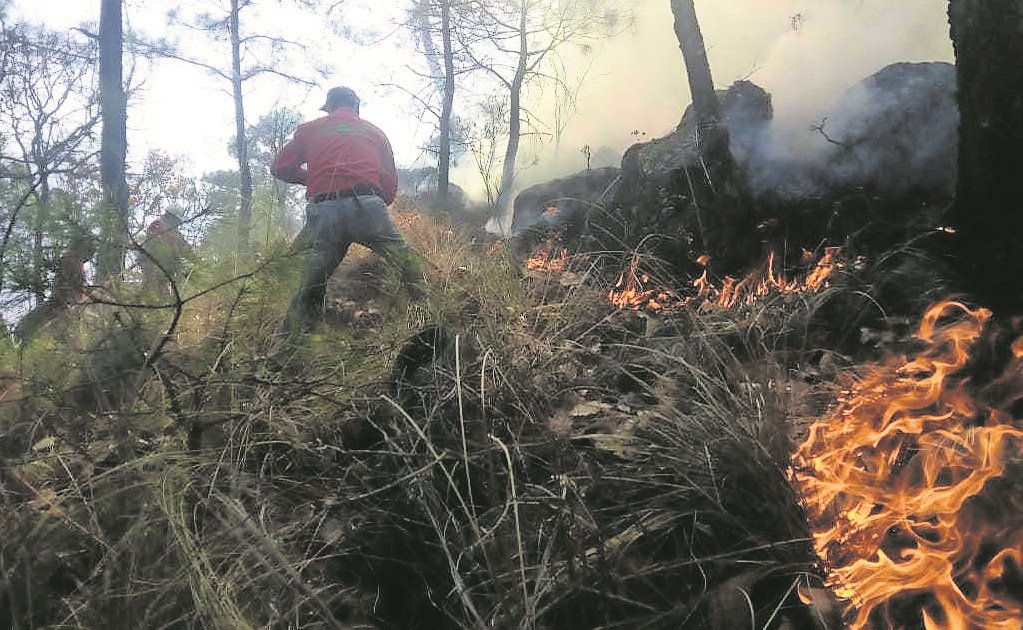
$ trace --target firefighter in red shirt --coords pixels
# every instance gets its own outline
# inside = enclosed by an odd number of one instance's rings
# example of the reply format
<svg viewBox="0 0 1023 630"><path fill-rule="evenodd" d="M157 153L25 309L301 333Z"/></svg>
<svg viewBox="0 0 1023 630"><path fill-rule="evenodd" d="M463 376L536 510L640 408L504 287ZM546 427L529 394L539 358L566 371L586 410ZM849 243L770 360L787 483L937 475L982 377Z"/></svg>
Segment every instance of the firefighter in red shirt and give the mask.
<svg viewBox="0 0 1023 630"><path fill-rule="evenodd" d="M84 263L89 261L94 252L94 247L92 239L89 235L76 235L71 241L67 249L59 260L53 282L51 294L49 301L58 307L66 307L84 303L87 297L86 288L87 283Z"/></svg>
<svg viewBox="0 0 1023 630"><path fill-rule="evenodd" d="M172 211L167 211L159 218L150 223L146 231L146 237L140 248L145 251L139 252L139 263L143 273L143 287L150 291L155 291L169 295L173 293L169 283L181 281L186 274L185 259L192 256L192 248L179 231L181 218Z"/></svg>
<svg viewBox="0 0 1023 630"><path fill-rule="evenodd" d="M402 279L410 294L417 301L425 297L424 277L413 253L391 220L386 207L394 201L397 191L397 175L390 143L382 131L359 116L359 98L353 90L343 86L330 89L322 109L327 115L300 125L294 135L272 162L271 173L284 182L306 185L306 223L293 245L296 251L307 250L308 254L301 283L279 332L282 337L297 332L308 332L321 319L327 280L342 261L352 243L360 243L400 268Z"/></svg>

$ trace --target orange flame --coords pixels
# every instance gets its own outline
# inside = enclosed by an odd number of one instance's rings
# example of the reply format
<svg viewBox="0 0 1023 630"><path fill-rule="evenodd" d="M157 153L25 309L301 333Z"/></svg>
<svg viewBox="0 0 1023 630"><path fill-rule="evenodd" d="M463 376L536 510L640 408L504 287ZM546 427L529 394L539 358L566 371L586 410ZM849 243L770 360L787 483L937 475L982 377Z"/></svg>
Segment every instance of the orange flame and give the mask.
<svg viewBox="0 0 1023 630"><path fill-rule="evenodd" d="M531 256L526 261L527 270L551 273L560 273L565 270L568 262L569 254L567 249L560 246L560 240L556 237L552 237L544 244L536 248Z"/></svg>
<svg viewBox="0 0 1023 630"><path fill-rule="evenodd" d="M750 304L770 294L793 294L803 292L815 292L827 287L836 271L842 267L841 248L828 247L821 258L807 274L790 280L780 271L775 269L775 254L771 253L763 263L741 280L730 277L724 278L720 287L714 285L709 279L706 271L692 283L696 293L685 298L681 297L679 293L669 288L645 288L650 280L648 275L639 271L640 257L635 255L608 295L609 299L617 308L639 310L660 311L683 305L700 307L707 306L726 308ZM813 263L814 257L812 253L804 251L804 264ZM705 267L710 261L709 256L701 256L698 262Z"/></svg>
<svg viewBox="0 0 1023 630"><path fill-rule="evenodd" d="M399 228L407 228L411 227L419 220L420 216L419 213L402 213L397 216L396 221L396 226Z"/></svg>
<svg viewBox="0 0 1023 630"><path fill-rule="evenodd" d="M620 276L614 287L608 294L608 298L612 304L621 309L644 310L655 312L663 310L673 302L677 303L680 299L673 290L654 288L647 289L643 287L651 281L649 275L639 271L640 261L639 255L634 255L629 266Z"/></svg>
<svg viewBox="0 0 1023 630"><path fill-rule="evenodd" d="M764 263L741 280L730 277L725 278L720 288L714 287L707 278L707 272L693 282L697 294L689 301L698 301L725 308L752 304L761 298L773 293L786 295L804 292L815 292L826 288L834 274L842 265L839 247L828 247L819 261L805 276L788 279L783 272L775 269L775 253L770 253ZM803 259L806 264L813 262L813 254L804 250Z"/></svg>
<svg viewBox="0 0 1023 630"><path fill-rule="evenodd" d="M804 497L813 529L816 550L830 571L830 586L856 609L850 615L852 628L901 627L1019 630L1023 613L1020 581L1023 576L1023 493L1020 486L1023 428L1016 406L1023 397L1023 336L1012 345L1012 357L1002 375L988 386L978 386L964 368L992 313L985 309L972 310L954 301L933 306L924 317L917 336L927 347L913 359L901 358L871 367L864 379L842 395L836 410L812 426L809 435L794 457L794 482Z"/></svg>

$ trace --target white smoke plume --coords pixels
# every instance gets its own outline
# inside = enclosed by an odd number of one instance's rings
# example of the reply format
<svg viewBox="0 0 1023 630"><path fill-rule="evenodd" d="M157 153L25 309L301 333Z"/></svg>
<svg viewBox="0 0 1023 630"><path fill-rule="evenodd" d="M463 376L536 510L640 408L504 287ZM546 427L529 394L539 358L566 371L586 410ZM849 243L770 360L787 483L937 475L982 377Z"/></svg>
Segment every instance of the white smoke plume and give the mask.
<svg viewBox="0 0 1023 630"><path fill-rule="evenodd" d="M696 0L697 10L716 83L721 89L745 77L772 93L776 123L771 133L785 140L784 150L797 154L820 144L820 135L810 129L845 90L893 61L952 61L952 48L949 38L945 3L934 0L742 0ZM621 34L588 52L573 50L564 59L571 68L588 69L572 115L559 138L524 144L518 186L523 186L581 170L587 165L583 147L620 155L630 144L664 135L676 126L690 100L682 58L675 35L668 0L636 0L631 6L632 23ZM470 168L461 167L458 180L478 195ZM554 114L551 103L533 103L533 110L548 118Z"/></svg>

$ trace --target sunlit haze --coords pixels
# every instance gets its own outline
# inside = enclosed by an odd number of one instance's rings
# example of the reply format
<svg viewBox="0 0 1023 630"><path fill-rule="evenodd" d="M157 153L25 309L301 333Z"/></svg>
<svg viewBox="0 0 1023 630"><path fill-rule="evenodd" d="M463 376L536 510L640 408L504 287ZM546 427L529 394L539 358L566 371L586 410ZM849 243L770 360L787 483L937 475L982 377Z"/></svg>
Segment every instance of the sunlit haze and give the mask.
<svg viewBox="0 0 1023 630"><path fill-rule="evenodd" d="M696 3L716 83L721 87L747 77L772 92L777 119L799 133L849 85L894 61L952 60L944 5L930 0L839 0L828 2L817 0L740 0ZM682 61L673 29L669 2L662 0L638 0L624 9L626 27L615 38L586 48L567 49L563 57L582 85L562 134L526 143L519 183L536 181L585 168L582 146L607 147L620 154L638 137L662 135L677 123L689 99ZM334 73L314 89L273 79L253 81L245 93L247 118L250 124L274 107L294 107L308 118L316 117L326 88L339 83L355 87L363 97L363 115L383 128L391 137L399 164L408 166L429 162L422 148L433 127L406 90L423 93L421 81L407 68L424 66L407 33L395 26L404 5L391 3L372 8L352 2L344 5L343 23L370 41L363 46L332 34L319 17L270 3L260 6L261 19L246 28L286 34L308 44L320 61L333 65ZM181 62L163 61L143 66L142 87L130 105L129 126L130 159L137 162L148 150L157 149L185 157L196 173L232 167L227 145L234 132L232 102L225 82ZM99 2L16 0L12 13L60 30L98 21ZM125 6L128 26L149 37L166 35L166 4L157 9L150 4ZM480 192L472 166L464 162L455 172L455 180L472 193ZM547 94L537 99L529 108L549 118L555 109ZM473 83L466 82L456 107L466 111ZM193 37L185 46L210 46ZM308 67L306 59L295 59L296 68Z"/></svg>

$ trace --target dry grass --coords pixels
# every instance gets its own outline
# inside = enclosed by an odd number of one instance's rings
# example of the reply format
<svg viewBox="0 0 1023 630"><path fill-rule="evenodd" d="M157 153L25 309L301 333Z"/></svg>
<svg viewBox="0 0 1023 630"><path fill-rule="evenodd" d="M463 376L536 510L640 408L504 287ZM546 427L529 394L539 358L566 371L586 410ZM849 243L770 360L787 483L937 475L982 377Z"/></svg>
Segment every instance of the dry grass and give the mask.
<svg viewBox="0 0 1023 630"><path fill-rule="evenodd" d="M67 392L87 374L94 391L116 392L105 376L166 325L167 313L147 313L130 326L104 309L84 319L73 343L50 337L7 353L7 367L20 383L0 409L4 541L0 547L0 625L17 629L50 628L620 628L812 627L811 612L799 604L793 585L819 576L800 507L784 476L793 432L829 403L828 382L851 359L839 350L850 324L835 325L829 314L871 293L860 277L820 294L771 300L733 311L681 311L663 318L616 311L606 302L607 281L599 258L574 258L568 276L525 276L519 261L422 213L397 217L428 264L430 328L411 340L404 329L404 297L374 259L355 255L342 268L331 309L338 325L311 336L283 375L268 372L262 359L294 278L285 265L187 304L176 338L134 391L91 406Z"/></svg>

